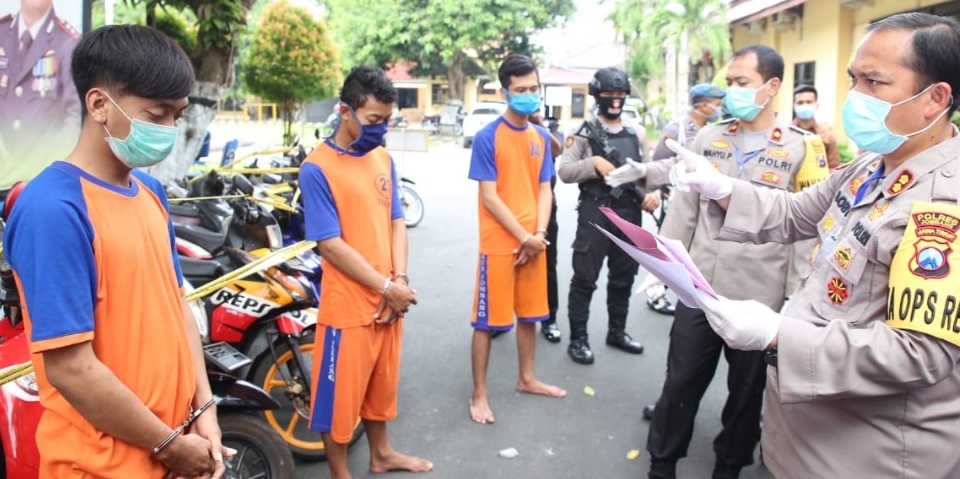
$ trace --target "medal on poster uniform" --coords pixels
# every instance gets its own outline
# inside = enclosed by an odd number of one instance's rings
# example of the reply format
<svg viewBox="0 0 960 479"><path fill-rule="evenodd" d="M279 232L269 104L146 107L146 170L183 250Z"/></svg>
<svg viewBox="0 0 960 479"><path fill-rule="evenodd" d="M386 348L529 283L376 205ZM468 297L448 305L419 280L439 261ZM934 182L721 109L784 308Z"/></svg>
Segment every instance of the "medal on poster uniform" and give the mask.
<svg viewBox="0 0 960 479"><path fill-rule="evenodd" d="M960 262L960 243L957 238L960 227L960 206L940 203L916 202L911 210L903 237L891 262L888 289L886 323L891 328L914 331L936 337L960 347L960 271L953 270Z"/></svg>
<svg viewBox="0 0 960 479"><path fill-rule="evenodd" d="M57 67L56 59L51 55L55 52L51 50L45 54L46 56L37 61L33 69L32 74L34 78L32 84L32 90L39 93L41 97L45 96L46 92L53 90L55 87L55 81L54 77Z"/></svg>

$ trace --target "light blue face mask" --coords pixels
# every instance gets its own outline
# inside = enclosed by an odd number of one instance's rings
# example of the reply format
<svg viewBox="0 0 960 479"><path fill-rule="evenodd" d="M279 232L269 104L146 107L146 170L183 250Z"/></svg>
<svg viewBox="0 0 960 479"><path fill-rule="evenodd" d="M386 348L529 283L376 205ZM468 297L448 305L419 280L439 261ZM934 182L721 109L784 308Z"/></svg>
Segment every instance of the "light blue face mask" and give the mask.
<svg viewBox="0 0 960 479"><path fill-rule="evenodd" d="M148 167L160 163L170 155L178 139L179 131L178 126L165 126L130 118L108 94L103 93L123 115L131 122L130 131L127 137L123 140L113 137L105 125L103 125L109 136L105 138L114 155L125 165L131 169Z"/></svg>
<svg viewBox="0 0 960 479"><path fill-rule="evenodd" d="M737 86L729 86L723 101L724 108L733 116L744 121L752 121L763 109L769 101L769 96L762 105L755 105L756 94L762 89L768 85L769 81L757 89L753 89Z"/></svg>
<svg viewBox="0 0 960 479"><path fill-rule="evenodd" d="M528 116L536 113L539 109L541 101L541 97L540 93L527 93L512 95L507 91L505 89L504 92L508 102L508 106L518 114L524 116Z"/></svg>
<svg viewBox="0 0 960 479"><path fill-rule="evenodd" d="M801 120L810 120L814 118L817 108L816 104L806 104L802 105L798 105L794 107L794 112L797 118Z"/></svg>
<svg viewBox="0 0 960 479"><path fill-rule="evenodd" d="M933 126L949 109L949 106L929 124L920 130L906 135L898 135L891 132L886 125L885 121L891 109L915 99L928 91L934 85L930 85L922 91L911 97L894 104L869 96L854 90L850 91L843 108L842 115L845 133L860 149L879 154L889 154L900 148L909 138L924 132Z"/></svg>

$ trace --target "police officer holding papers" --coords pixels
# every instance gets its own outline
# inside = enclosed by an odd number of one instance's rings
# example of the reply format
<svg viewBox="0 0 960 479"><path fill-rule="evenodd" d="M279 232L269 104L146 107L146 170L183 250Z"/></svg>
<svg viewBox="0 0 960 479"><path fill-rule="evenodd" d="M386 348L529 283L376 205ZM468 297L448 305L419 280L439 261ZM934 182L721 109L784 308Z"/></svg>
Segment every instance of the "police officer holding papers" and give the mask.
<svg viewBox="0 0 960 479"><path fill-rule="evenodd" d="M678 187L696 190L706 199L711 235L727 241L786 244L811 237L821 241L810 272L782 315L761 302L705 298L700 302L712 326L730 347L748 351L769 350L762 447L764 463L779 479L836 478L910 478L943 479L960 477L960 371L956 368L960 355L960 133L950 122L960 94L960 23L953 18L905 12L871 24L850 65L851 88L842 112L845 132L866 154L801 194L756 186L718 173L707 158L671 143L683 160L672 170ZM739 297L760 297L747 289ZM769 266L757 263L758 272Z"/></svg>
<svg viewBox="0 0 960 479"><path fill-rule="evenodd" d="M675 479L677 461L686 456L693 432L698 406L715 373L721 353L729 364L727 383L729 392L721 417L722 429L713 445L716 458L712 479L736 479L742 468L754 462L754 451L760 438L760 419L766 368L762 352L727 349L699 308L681 302L677 306L668 349L667 372L662 392L653 411L647 444L651 459L650 479ZM728 87L722 104L735 119L703 127L691 145L715 175L730 179L737 178L770 191L794 192L824 179L829 173L822 143L817 136L790 125L790 118L778 117L774 110L775 98L781 87L784 65L781 55L771 47L752 44L733 53L727 74ZM796 252L794 247L778 245L750 245L714 241L709 231L707 198L681 193L677 201L693 203L674 205L670 214L693 216L693 221L682 221L686 228L672 228L671 235L689 247L691 257L704 276L720 294L740 299L756 298L769 308L779 310L788 294L790 266L798 253L808 260L811 251ZM643 175L651 188L667 182L673 165L679 161L675 158L639 165L628 165L611 173L606 182L611 185Z"/></svg>

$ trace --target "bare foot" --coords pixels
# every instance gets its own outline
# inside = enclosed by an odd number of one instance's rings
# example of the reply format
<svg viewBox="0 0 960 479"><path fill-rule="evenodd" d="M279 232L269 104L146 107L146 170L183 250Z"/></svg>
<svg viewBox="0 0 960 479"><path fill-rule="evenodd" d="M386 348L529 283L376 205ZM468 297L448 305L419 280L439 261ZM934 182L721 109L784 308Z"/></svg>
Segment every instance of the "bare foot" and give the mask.
<svg viewBox="0 0 960 479"><path fill-rule="evenodd" d="M469 410L471 418L474 421L481 424L493 424L495 420L486 398L480 399L476 399L471 398L469 402Z"/></svg>
<svg viewBox="0 0 960 479"><path fill-rule="evenodd" d="M400 470L414 472L427 472L432 470L434 466L431 462L421 458L403 455L393 450L391 453L378 457L371 456L370 471L373 473L382 473Z"/></svg>
<svg viewBox="0 0 960 479"><path fill-rule="evenodd" d="M561 398L566 396L566 391L558 387L543 383L537 380L534 380L529 382L518 381L517 386L517 390L524 393L542 395L550 397Z"/></svg>

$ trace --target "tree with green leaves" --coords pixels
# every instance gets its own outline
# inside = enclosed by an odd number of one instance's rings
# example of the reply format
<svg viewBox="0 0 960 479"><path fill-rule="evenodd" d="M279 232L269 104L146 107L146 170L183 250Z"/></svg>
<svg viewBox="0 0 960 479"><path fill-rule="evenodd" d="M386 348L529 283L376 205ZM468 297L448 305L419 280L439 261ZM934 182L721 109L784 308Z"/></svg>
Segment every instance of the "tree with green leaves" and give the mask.
<svg viewBox="0 0 960 479"><path fill-rule="evenodd" d="M123 0L124 9L117 9L118 13L125 12L118 20L130 21L131 16L137 18L137 22L163 30L173 37L185 50L192 60L196 75L197 83L190 95L190 104L181 123L181 138L169 159L147 170L165 183L182 177L198 154L208 127L216 115L218 103L235 82L234 65L238 50L239 35L244 29L247 13L255 0ZM99 10L99 0L94 5L94 10Z"/></svg>
<svg viewBox="0 0 960 479"><path fill-rule="evenodd" d="M612 18L618 31L622 34L628 53L627 66L632 77L642 81L649 80L651 76L661 73L664 67L664 49L669 47L676 53L686 53L691 60L709 59L715 63L722 62L731 52L729 25L726 21L727 0L618 0Z"/></svg>
<svg viewBox="0 0 960 479"><path fill-rule="evenodd" d="M306 9L292 5L286 0L278 0L265 8L248 50L244 53L241 65L242 79L249 92L271 102L277 103L284 120L284 143L289 144L293 136L291 131L295 116L305 102L334 96L341 81L338 54L323 21L314 19Z"/></svg>
<svg viewBox="0 0 960 479"><path fill-rule="evenodd" d="M533 0L525 2L514 2L498 0L331 0L327 2L332 14L331 23L335 30L335 37L345 53L345 67L349 68L359 64L385 65L399 60L417 64L417 73L425 73L441 69L446 74L452 99L463 99L462 87L469 63L477 61L491 70L507 53L537 54L537 48L530 43L530 36L539 30L551 27L574 12L573 0Z"/></svg>

